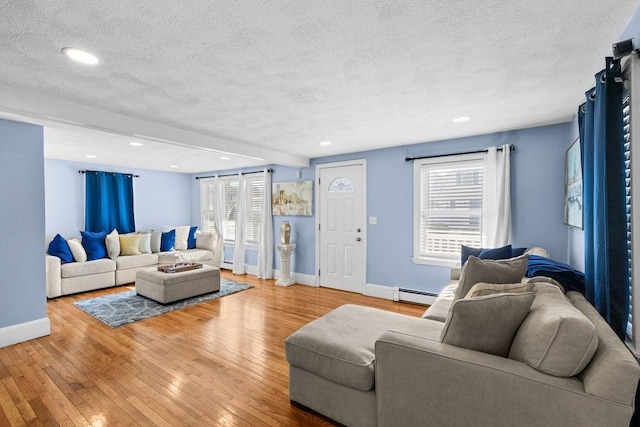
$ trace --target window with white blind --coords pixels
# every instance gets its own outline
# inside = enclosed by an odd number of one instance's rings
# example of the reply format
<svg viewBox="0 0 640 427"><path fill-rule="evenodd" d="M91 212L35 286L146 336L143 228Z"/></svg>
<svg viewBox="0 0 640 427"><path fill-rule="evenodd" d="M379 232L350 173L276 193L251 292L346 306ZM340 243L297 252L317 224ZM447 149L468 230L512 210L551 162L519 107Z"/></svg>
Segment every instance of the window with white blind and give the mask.
<svg viewBox="0 0 640 427"><path fill-rule="evenodd" d="M483 158L481 154L460 155L418 160L414 161L414 263L451 263L459 259L461 245L481 247L482 229Z"/></svg>
<svg viewBox="0 0 640 427"><path fill-rule="evenodd" d="M260 177L246 178L246 187L245 236L245 243L250 245L259 243L261 228L261 220L264 189L264 179ZM223 209L222 232L226 243L235 243L239 179L235 178L224 178L221 180L224 202ZM206 232L215 230L214 211L214 198L213 194L214 180L204 179L201 182L201 229Z"/></svg>
<svg viewBox="0 0 640 427"><path fill-rule="evenodd" d="M640 326L638 322L640 315L640 279L636 273L640 270L640 257L634 255L635 242L640 242L640 173L640 158L637 154L640 131L640 97L634 96L640 92L640 62L638 55L634 53L628 59L624 65L625 87L623 98L623 130L625 147L625 170L627 235L629 267L629 294L630 312L627 329L627 342L630 349L635 353L636 357L640 356Z"/></svg>

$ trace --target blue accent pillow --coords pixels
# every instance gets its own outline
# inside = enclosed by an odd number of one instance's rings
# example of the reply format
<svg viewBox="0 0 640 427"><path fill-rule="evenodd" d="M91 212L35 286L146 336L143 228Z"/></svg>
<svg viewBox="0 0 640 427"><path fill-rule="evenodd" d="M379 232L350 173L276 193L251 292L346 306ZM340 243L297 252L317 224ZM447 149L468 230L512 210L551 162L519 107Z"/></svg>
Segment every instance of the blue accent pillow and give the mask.
<svg viewBox="0 0 640 427"><path fill-rule="evenodd" d="M193 225L190 229L187 241L187 249L194 249L196 246L196 232L198 227Z"/></svg>
<svg viewBox="0 0 640 427"><path fill-rule="evenodd" d="M510 257L515 257L522 256L527 250L527 248L512 248L512 256Z"/></svg>
<svg viewBox="0 0 640 427"><path fill-rule="evenodd" d="M489 259L494 260L507 259L512 258L512 249L511 245L507 245L502 247L496 248L476 248L462 245L461 254L461 265L465 265L464 264L470 256L475 256L481 259Z"/></svg>
<svg viewBox="0 0 640 427"><path fill-rule="evenodd" d="M107 254L105 242L106 232L95 232L81 231L82 238L81 243L84 248L87 255L87 261L95 260L105 258L107 257Z"/></svg>
<svg viewBox="0 0 640 427"><path fill-rule="evenodd" d="M58 233L50 243L47 250L48 254L60 258L62 264L70 263L74 261L72 253L66 240Z"/></svg>
<svg viewBox="0 0 640 427"><path fill-rule="evenodd" d="M175 246L175 229L167 232L163 232L161 236L161 240L160 251L162 252L173 251Z"/></svg>
<svg viewBox="0 0 640 427"><path fill-rule="evenodd" d="M566 264L544 257L534 255L530 255L526 275L528 277L542 276L551 278L556 280L564 287L566 291L576 291L584 295L585 293L585 277L584 273Z"/></svg>

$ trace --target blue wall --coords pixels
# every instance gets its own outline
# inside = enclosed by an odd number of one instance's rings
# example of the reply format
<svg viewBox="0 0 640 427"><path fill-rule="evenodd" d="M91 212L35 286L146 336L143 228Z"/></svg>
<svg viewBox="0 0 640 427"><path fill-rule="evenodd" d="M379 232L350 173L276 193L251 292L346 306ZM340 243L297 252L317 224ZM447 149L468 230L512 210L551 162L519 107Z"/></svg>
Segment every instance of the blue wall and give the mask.
<svg viewBox="0 0 640 427"><path fill-rule="evenodd" d="M638 8L623 31L621 35L618 40L611 41L614 43L620 41L629 39L633 39L634 49L640 49L640 8ZM597 69L593 74L598 71ZM589 88L585 88L586 91Z"/></svg>
<svg viewBox="0 0 640 427"><path fill-rule="evenodd" d="M191 216L191 196L189 192L190 174L127 168L51 159L46 159L44 168L46 181L46 236L54 236L58 233L65 237L79 236L79 231L84 229L84 218L85 180L84 175L78 174L79 170L98 170L131 173L141 176L134 179L134 204L136 229L141 231L154 229L158 230L164 225L175 226L189 224Z"/></svg>
<svg viewBox="0 0 640 427"><path fill-rule="evenodd" d="M44 213L43 130L40 126L14 122L0 119L0 209L0 233L5 243L0 246L0 258L3 262L0 277L0 328L40 319L47 318L45 278L44 235L45 220Z"/></svg>
<svg viewBox="0 0 640 427"><path fill-rule="evenodd" d="M445 141L420 144L313 159L309 168L300 169L274 165L273 182L295 181L295 172L302 171L301 180L315 180L315 168L318 164L357 159L367 159L367 216L377 216L377 225L368 225L367 266L367 283L389 286L399 286L438 292L448 282L449 268L415 264L411 261L413 246L413 163L403 161L405 157L454 153L510 143L517 147L511 158L513 244L517 246L541 246L549 250L554 258L563 262L567 261L567 231L563 221L564 179L564 155L571 133L571 124L562 124ZM292 227L292 241L298 244L292 262L292 271L314 276L315 266L315 217L289 217L275 216L274 221L274 235L277 241L282 220L289 220ZM199 223L199 182L193 179L192 184L192 223ZM247 263L255 265L255 253L247 253ZM231 259L230 249L225 259ZM278 259L274 267L279 268Z"/></svg>

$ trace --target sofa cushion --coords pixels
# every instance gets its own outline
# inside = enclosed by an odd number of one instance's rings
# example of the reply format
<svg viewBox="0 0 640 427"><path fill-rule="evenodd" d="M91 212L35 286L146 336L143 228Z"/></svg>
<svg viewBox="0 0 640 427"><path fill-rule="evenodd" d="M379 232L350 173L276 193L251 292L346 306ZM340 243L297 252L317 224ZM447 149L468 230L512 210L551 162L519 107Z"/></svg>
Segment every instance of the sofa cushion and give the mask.
<svg viewBox="0 0 640 427"><path fill-rule="evenodd" d="M114 259L120 255L120 251L121 249L120 245L119 234L115 228L111 233L107 234L105 238L105 243L107 251L108 256L110 259Z"/></svg>
<svg viewBox="0 0 640 427"><path fill-rule="evenodd" d="M102 231L98 232L81 231L82 241L82 245L86 252L88 261L105 258L107 257L107 253L105 244L106 232Z"/></svg>
<svg viewBox="0 0 640 427"><path fill-rule="evenodd" d="M125 235L119 235L121 250L120 255L124 256L137 255L141 255L140 246L140 234L129 234Z"/></svg>
<svg viewBox="0 0 640 427"><path fill-rule="evenodd" d="M68 278L102 273L113 272L116 268L116 264L113 260L106 258L84 262L77 262L65 264L61 266L61 278Z"/></svg>
<svg viewBox="0 0 640 427"><path fill-rule="evenodd" d="M150 244L152 253L157 253L161 251L161 239L162 233L158 231L153 231L149 234L151 234Z"/></svg>
<svg viewBox="0 0 640 427"><path fill-rule="evenodd" d="M139 249L142 254L150 254L152 253L151 246L151 233L140 233L139 236L140 236L140 240Z"/></svg>
<svg viewBox="0 0 640 427"><path fill-rule="evenodd" d="M162 252L171 251L175 250L175 230L171 230L166 232L162 232L161 239L160 251Z"/></svg>
<svg viewBox="0 0 640 427"><path fill-rule="evenodd" d="M366 391L374 389L375 349L375 342L382 333L388 330L400 331L437 341L443 324L441 323L371 308L353 305L344 305L336 309L304 326L287 338L285 342L285 350L288 363L332 381L357 389Z"/></svg>
<svg viewBox="0 0 640 427"><path fill-rule="evenodd" d="M67 242L72 253L74 261L81 263L87 261L87 255L84 248L81 243L78 239L68 239Z"/></svg>
<svg viewBox="0 0 640 427"><path fill-rule="evenodd" d="M508 355L511 344L515 334L528 313L535 296L533 292L524 293L503 293L457 300L453 303L442 332L440 341L447 344L504 357Z"/></svg>
<svg viewBox="0 0 640 427"><path fill-rule="evenodd" d="M528 254L523 256L504 260L482 260L473 256L469 257L462 270L460 281L458 286L454 295L454 301L463 298L475 284L480 282L500 284L506 284L515 283L521 281L526 271L528 263Z"/></svg>
<svg viewBox="0 0 640 427"><path fill-rule="evenodd" d="M187 242L187 249L195 249L196 247L196 232L198 228L197 226L191 226L189 232Z"/></svg>
<svg viewBox="0 0 640 427"><path fill-rule="evenodd" d="M211 251L214 251L217 244L218 234L213 232L208 232L196 231L196 238L195 247L198 249L203 249Z"/></svg>
<svg viewBox="0 0 640 427"><path fill-rule="evenodd" d="M474 285L465 296L465 298L471 298L503 293L523 293L532 292L535 286L533 283L521 282L510 284L494 284L480 282Z"/></svg>
<svg viewBox="0 0 640 427"><path fill-rule="evenodd" d="M436 300L424 313L422 317L424 318L441 322L445 322L453 301L455 291L458 285L458 281L451 281L440 293Z"/></svg>
<svg viewBox="0 0 640 427"><path fill-rule="evenodd" d="M175 229L175 250L186 250L188 247L188 241L190 226L163 226L162 229L163 232L167 232Z"/></svg>
<svg viewBox="0 0 640 427"><path fill-rule="evenodd" d="M120 270L143 267L148 266L156 266L158 263L158 255L154 254L139 254L141 255L125 256L120 256L115 259L117 269Z"/></svg>
<svg viewBox="0 0 640 427"><path fill-rule="evenodd" d="M192 249L181 251L178 252L180 258L185 262L195 262L208 261L213 260L213 254L210 250Z"/></svg>
<svg viewBox="0 0 640 427"><path fill-rule="evenodd" d="M49 244L47 252L50 255L60 258L61 264L66 264L74 261L73 255L69 246L66 240L58 233Z"/></svg>
<svg viewBox="0 0 640 427"><path fill-rule="evenodd" d="M557 287L550 284L546 286L535 285L536 298L529 314L522 324L515 337L509 354L509 358L526 363L535 369L554 376L567 377L574 376L581 372L590 361L598 346L598 337L594 326L587 317L571 304Z"/></svg>

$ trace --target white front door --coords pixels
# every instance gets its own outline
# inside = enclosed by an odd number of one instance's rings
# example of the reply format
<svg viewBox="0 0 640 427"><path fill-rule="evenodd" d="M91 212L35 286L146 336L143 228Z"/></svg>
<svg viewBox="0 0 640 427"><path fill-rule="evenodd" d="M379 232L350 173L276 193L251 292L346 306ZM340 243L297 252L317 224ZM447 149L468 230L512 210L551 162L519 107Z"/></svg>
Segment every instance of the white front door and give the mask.
<svg viewBox="0 0 640 427"><path fill-rule="evenodd" d="M317 166L319 203L318 201L319 217L318 248L319 258L319 285L332 288L362 293L365 286L365 270L366 238L365 221L366 216L365 199L366 168L363 160L352 162Z"/></svg>

